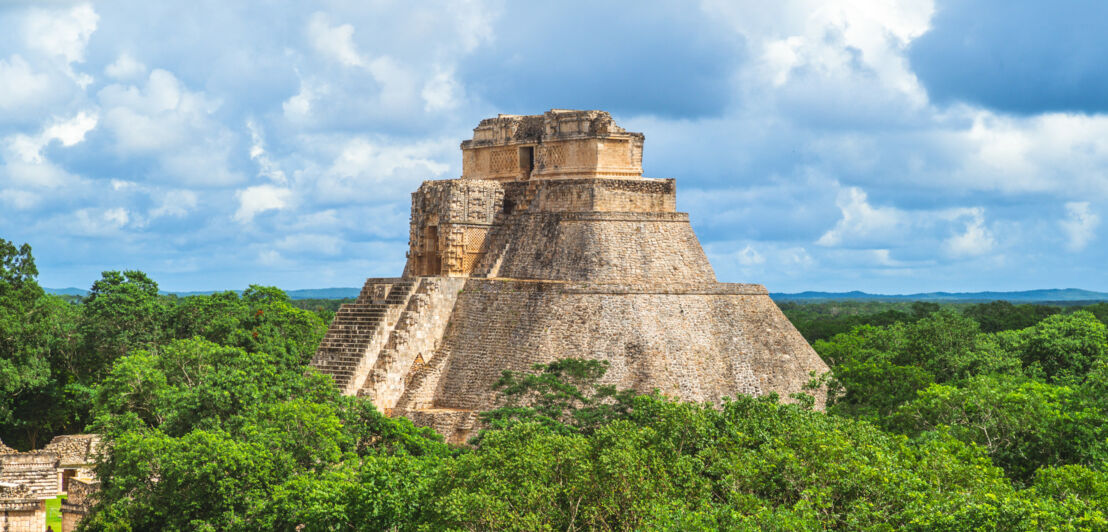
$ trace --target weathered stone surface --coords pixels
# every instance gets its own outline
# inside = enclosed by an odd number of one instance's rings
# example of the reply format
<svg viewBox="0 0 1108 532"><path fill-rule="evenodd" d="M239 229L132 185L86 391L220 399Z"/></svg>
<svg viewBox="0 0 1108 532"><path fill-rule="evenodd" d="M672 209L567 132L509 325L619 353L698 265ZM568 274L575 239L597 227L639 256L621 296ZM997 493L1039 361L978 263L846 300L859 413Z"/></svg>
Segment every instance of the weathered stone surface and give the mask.
<svg viewBox="0 0 1108 532"><path fill-rule="evenodd" d="M628 132L616 125L608 113L601 111L552 110L542 115L505 115L483 120L474 131L474 138L462 143L463 159L463 179L510 181L533 179L590 178L613 178L641 176L642 147L644 138L641 133Z"/></svg>
<svg viewBox="0 0 1108 532"><path fill-rule="evenodd" d="M623 131L604 112L555 110L536 116L503 115L483 121L463 144L463 179L425 182L413 195L408 261L402 279L370 279L356 303L340 310L312 365L334 376L344 392L368 395L388 414L409 416L417 424L432 427L454 442L462 442L478 428L477 412L494 407L498 398L491 386L504 370L527 371L535 364L568 357L608 360L610 368L603 381L623 388L660 392L680 399L716 403L739 394L793 393L828 368L782 314L761 285L719 283L684 213L676 212L675 180L641 178L642 134ZM369 327L356 311L368 303L371 284L379 300L404 283L411 286L384 317Z"/></svg>
<svg viewBox="0 0 1108 532"><path fill-rule="evenodd" d="M99 489L99 481L85 478L72 478L69 484L66 498L61 504L62 532L70 532L76 530L80 522L88 513L91 507L95 502L95 496Z"/></svg>
<svg viewBox="0 0 1108 532"><path fill-rule="evenodd" d="M41 451L12 454L0 456L0 482L25 486L32 495L47 498L53 497L61 492L61 475L58 467L59 463L59 456L53 453Z"/></svg>
<svg viewBox="0 0 1108 532"><path fill-rule="evenodd" d="M66 517L63 503L63 530L74 530L88 508L87 499L99 484L95 482L92 468L97 456L100 439L97 434L56 436L44 449L23 453L15 452L0 454L0 531L23 530L39 532L45 528L45 507L43 501L68 492L70 499L66 502L76 505L71 508L73 515ZM74 500L74 489L79 490Z"/></svg>

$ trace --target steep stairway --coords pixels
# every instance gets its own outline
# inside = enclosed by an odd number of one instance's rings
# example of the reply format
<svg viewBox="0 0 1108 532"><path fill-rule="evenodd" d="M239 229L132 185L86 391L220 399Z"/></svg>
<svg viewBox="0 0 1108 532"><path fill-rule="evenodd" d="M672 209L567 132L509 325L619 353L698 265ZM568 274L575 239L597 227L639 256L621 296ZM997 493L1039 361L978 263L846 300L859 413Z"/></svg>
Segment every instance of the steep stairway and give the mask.
<svg viewBox="0 0 1108 532"><path fill-rule="evenodd" d="M355 302L343 305L336 314L333 321L310 364L320 372L331 376L343 394L352 395L361 387L376 358L419 283L419 279L369 279L366 283Z"/></svg>

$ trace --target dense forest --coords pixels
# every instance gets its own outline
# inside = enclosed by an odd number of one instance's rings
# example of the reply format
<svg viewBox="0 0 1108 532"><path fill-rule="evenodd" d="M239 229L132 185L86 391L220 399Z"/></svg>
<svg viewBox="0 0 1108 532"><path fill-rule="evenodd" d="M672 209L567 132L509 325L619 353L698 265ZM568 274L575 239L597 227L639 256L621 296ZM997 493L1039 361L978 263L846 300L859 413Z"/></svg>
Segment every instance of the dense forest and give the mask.
<svg viewBox="0 0 1108 532"><path fill-rule="evenodd" d="M140 271L104 272L85 298L63 298L42 292L30 248L0 240L0 441L23 450L39 447L56 434L88 431L103 434L107 451L96 471L102 482L99 502L82 525L88 530L581 530L586 529L749 530L1108 530L1108 303L1082 306L901 303L786 303L781 307L833 370L829 375L813 375L812 389L827 389L827 411L813 411L811 396L736 398L714 407L597 385L606 368L598 362L568 359L537 367L529 374L506 373L498 384L504 406L482 415L490 426L466 447L448 446L435 433L380 414L366 399L338 396L329 379L306 367L334 310L320 301L299 309L277 288L253 286L244 292L182 297L159 295L156 282Z"/></svg>

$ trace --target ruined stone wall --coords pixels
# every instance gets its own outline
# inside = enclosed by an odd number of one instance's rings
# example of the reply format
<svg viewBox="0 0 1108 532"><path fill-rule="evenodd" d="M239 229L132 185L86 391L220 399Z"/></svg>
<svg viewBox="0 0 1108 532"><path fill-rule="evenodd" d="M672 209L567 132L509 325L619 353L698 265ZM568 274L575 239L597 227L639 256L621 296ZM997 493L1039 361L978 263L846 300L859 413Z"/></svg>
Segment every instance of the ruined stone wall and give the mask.
<svg viewBox="0 0 1108 532"><path fill-rule="evenodd" d="M22 499L5 499L3 495L3 488L0 488L0 531L9 532L41 532L46 529L46 517L45 504L42 500Z"/></svg>
<svg viewBox="0 0 1108 532"><path fill-rule="evenodd" d="M655 390L684 400L716 402L741 394L759 395L774 391L784 396L801 390L812 370L821 373L828 369L759 285L711 284L635 284L615 285L470 279L455 305L454 314L435 363L413 378L410 389L396 409L405 415L422 416L426 424L447 426L447 435L457 432L448 425L468 419L461 413L485 410L495 406L496 394L489 391L503 370L528 371L533 365L568 357L607 360L611 365L603 383L645 391Z"/></svg>
<svg viewBox="0 0 1108 532"><path fill-rule="evenodd" d="M368 395L378 408L386 413L393 408L405 389L406 382L414 367L431 361L440 343L445 329L450 319L455 302L465 283L465 278L423 278L420 283L418 290L412 295L404 312L399 318L387 342L376 359L374 367L359 395Z"/></svg>
<svg viewBox="0 0 1108 532"><path fill-rule="evenodd" d="M58 466L60 457L56 454L38 451L25 453L9 454L0 456L0 482L26 486L34 496L53 497L61 491L61 476Z"/></svg>
<svg viewBox="0 0 1108 532"><path fill-rule="evenodd" d="M88 514L89 510L94 502L93 498L99 489L99 481L81 478L70 479L70 485L66 500L61 502L62 532L68 532L75 531L83 518Z"/></svg>
<svg viewBox="0 0 1108 532"><path fill-rule="evenodd" d="M43 448L43 452L52 453L58 455L58 469L73 469L76 476L90 478L94 476L92 469L99 451L100 437L95 434L76 434L74 435L60 435L53 438L49 444Z"/></svg>

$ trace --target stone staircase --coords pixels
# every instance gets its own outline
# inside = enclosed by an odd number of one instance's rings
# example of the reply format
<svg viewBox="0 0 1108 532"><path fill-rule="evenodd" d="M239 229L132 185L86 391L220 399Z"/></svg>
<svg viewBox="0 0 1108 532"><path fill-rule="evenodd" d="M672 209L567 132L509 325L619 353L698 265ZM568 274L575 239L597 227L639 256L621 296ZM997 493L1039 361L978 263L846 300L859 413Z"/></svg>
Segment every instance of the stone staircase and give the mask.
<svg viewBox="0 0 1108 532"><path fill-rule="evenodd" d="M387 341L380 350L374 365L357 395L369 397L378 408L388 414L405 391L406 377L416 367L433 358L452 314L455 303L466 282L465 278L429 277L423 279L410 297L408 305L391 330Z"/></svg>
<svg viewBox="0 0 1108 532"><path fill-rule="evenodd" d="M361 388L369 371L373 368L378 354L388 338L400 315L408 305L408 300L421 281L417 279L368 279L354 303L343 305L336 314L333 321L310 364L321 373L330 375L343 394L353 395Z"/></svg>

